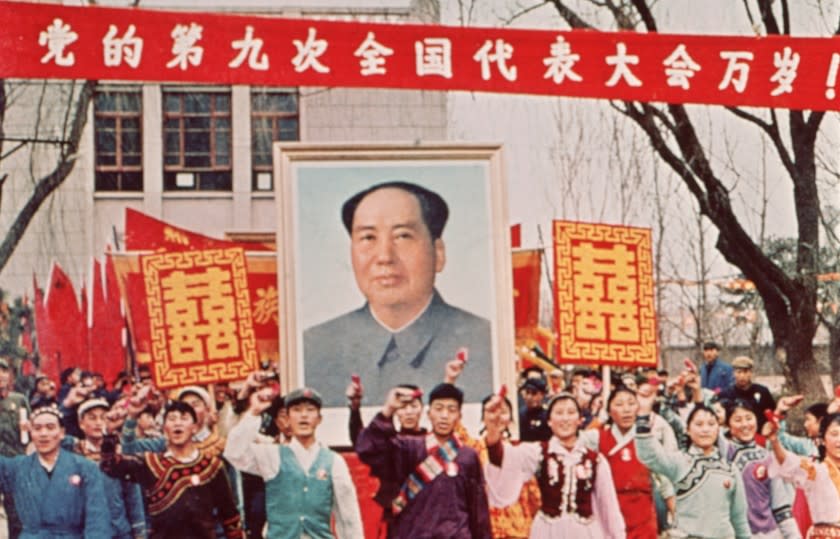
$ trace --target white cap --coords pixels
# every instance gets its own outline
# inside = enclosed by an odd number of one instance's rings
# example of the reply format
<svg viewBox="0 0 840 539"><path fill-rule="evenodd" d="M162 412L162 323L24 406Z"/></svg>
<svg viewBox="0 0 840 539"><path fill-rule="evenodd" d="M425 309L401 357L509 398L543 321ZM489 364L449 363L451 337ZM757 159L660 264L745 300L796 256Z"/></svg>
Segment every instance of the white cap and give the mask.
<svg viewBox="0 0 840 539"><path fill-rule="evenodd" d="M189 394L193 394L198 396L204 401L206 406L210 409L213 405L213 402L207 390L202 387L198 386L187 386L180 389L177 394L176 400L182 400L185 395Z"/></svg>
<svg viewBox="0 0 840 539"><path fill-rule="evenodd" d="M94 408L103 408L107 410L111 408L109 404L104 398L94 398L83 401L78 407L77 410L77 417L81 418L86 412Z"/></svg>

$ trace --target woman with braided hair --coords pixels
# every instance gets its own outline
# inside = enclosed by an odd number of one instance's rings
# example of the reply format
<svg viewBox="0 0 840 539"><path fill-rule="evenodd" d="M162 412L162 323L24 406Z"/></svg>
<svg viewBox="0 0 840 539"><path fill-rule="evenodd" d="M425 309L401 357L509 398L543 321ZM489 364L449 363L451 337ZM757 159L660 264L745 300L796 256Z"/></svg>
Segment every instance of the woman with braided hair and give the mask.
<svg viewBox="0 0 840 539"><path fill-rule="evenodd" d="M671 536L729 539L727 538L747 539L752 536L747 519L747 505L741 473L721 456L718 446L719 424L715 411L701 403L696 404L688 417L686 430L691 442L687 451L666 450L651 432L651 413L655 396L651 393L639 393L639 412L636 421L636 444L639 459L653 472L663 475L673 483L676 493L676 521Z"/></svg>
<svg viewBox="0 0 840 539"><path fill-rule="evenodd" d="M487 423L485 439L487 445L490 468L498 467L498 474L487 473L488 489L492 491L498 486L494 484L501 477L519 488L536 473L541 495L540 509L533 521L530 534L531 539L550 539L560 537L570 537L586 539L624 539L626 535L624 522L618 502L609 465L603 455L587 447L578 434L583 418L575 397L568 393L560 393L552 398L547 407L548 423L553 435L548 441L523 443L517 446L502 443L503 431L499 423ZM494 405L501 406L502 400L496 395Z"/></svg>

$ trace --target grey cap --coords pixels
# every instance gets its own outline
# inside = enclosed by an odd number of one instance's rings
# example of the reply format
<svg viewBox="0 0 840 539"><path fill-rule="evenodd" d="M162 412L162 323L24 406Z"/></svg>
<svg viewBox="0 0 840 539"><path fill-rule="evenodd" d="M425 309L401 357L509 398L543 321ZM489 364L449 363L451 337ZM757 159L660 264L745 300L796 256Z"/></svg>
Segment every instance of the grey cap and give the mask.
<svg viewBox="0 0 840 539"><path fill-rule="evenodd" d="M285 396L285 404L286 408L290 408L292 406L301 402L310 402L316 405L320 409L322 406L322 399L319 393L313 389L308 387L294 389Z"/></svg>
<svg viewBox="0 0 840 539"><path fill-rule="evenodd" d="M737 356L732 362L731 366L735 369L749 369L747 370L753 369L754 365L754 361L750 358L745 356Z"/></svg>

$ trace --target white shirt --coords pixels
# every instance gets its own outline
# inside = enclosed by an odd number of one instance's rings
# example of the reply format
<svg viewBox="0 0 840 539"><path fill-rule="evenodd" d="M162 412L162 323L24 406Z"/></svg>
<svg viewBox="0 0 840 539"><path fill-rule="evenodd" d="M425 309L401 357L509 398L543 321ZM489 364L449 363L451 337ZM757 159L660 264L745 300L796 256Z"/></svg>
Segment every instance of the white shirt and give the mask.
<svg viewBox="0 0 840 539"><path fill-rule="evenodd" d="M618 539L622 539L626 536L624 520L620 510L610 468L603 455L598 454L596 463L597 469L592 497L594 517L598 520L607 537ZM538 442L525 442L517 446L505 445L501 470L490 463L487 467L489 472L499 471L497 476L487 475L488 493L495 491L500 492L504 487L498 481L516 478L515 489L521 489L524 480L538 472L542 458L542 445ZM567 470L567 480L586 451L586 446L583 440L579 439L574 447L570 450L563 446L557 438L553 436L548 443L548 452L557 454ZM571 482L567 481L563 488L567 489L571 488Z"/></svg>
<svg viewBox="0 0 840 539"><path fill-rule="evenodd" d="M786 451L785 461L780 465L774 457L769 468L769 477L780 477L789 482L793 483L798 487L802 488L807 499L813 524L840 524L840 493L830 478L827 467L833 465L827 462L819 462L806 457L802 457Z"/></svg>
<svg viewBox="0 0 840 539"><path fill-rule="evenodd" d="M239 423L230 431L223 455L232 465L241 471L261 476L265 480L271 480L277 476L281 468L280 452L277 444L256 443L262 418L246 412ZM332 511L335 516L337 536L341 539L356 539L364 536L356 491L345 460L341 456L336 454L331 466L331 477L333 489ZM323 446L319 441L305 448L296 438L287 445L306 474Z"/></svg>

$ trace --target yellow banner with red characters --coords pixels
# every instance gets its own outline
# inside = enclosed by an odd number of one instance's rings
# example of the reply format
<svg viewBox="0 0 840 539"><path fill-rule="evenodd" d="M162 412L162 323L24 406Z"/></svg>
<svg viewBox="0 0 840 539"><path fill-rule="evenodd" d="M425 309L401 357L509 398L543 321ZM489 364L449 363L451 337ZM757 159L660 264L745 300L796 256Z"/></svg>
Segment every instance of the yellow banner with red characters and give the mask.
<svg viewBox="0 0 840 539"><path fill-rule="evenodd" d="M658 354L652 266L651 235L650 229L566 221L554 221L555 289L555 321L557 328L557 362L628 366L656 366Z"/></svg>
<svg viewBox="0 0 840 539"><path fill-rule="evenodd" d="M152 372L158 388L166 388L244 379L249 373L257 368L257 351L249 291L245 254L243 248L227 248L172 252L163 252L141 256L140 263L145 288L150 327Z"/></svg>

